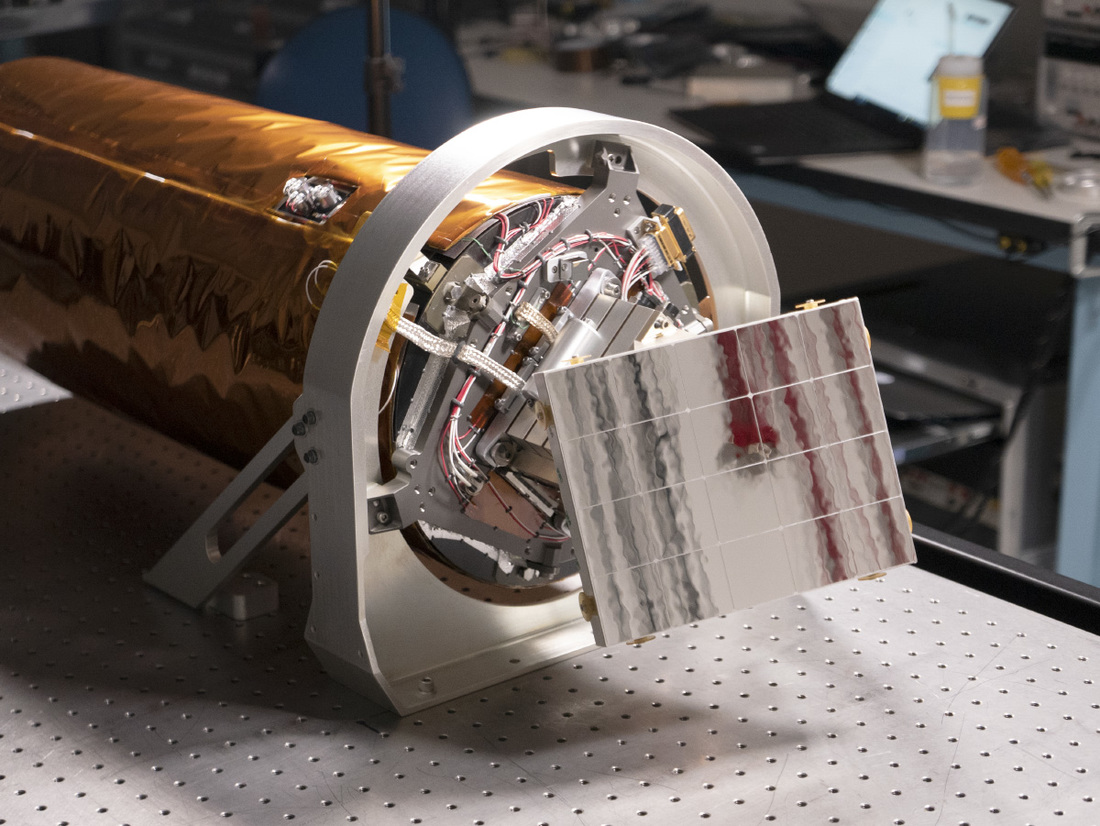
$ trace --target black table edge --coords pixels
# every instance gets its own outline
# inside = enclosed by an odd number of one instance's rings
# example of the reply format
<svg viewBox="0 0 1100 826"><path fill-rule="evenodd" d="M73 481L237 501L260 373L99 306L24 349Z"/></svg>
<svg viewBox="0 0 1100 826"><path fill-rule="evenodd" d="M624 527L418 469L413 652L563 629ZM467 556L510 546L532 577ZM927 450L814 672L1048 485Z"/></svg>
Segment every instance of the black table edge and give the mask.
<svg viewBox="0 0 1100 826"><path fill-rule="evenodd" d="M917 524L913 533L918 558L917 567L1094 634L1100 634L1100 588L1038 567L1029 563L954 537L929 527Z"/></svg>

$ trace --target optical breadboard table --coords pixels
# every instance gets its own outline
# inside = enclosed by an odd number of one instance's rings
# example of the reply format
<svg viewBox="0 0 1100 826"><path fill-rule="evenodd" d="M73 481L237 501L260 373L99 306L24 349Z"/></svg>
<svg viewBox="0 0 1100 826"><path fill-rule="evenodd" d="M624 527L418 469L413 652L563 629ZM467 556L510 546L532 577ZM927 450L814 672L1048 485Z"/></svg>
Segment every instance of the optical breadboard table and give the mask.
<svg viewBox="0 0 1100 826"><path fill-rule="evenodd" d="M845 583L671 631L648 643L598 650L409 717L399 719L325 676L303 640L310 592L307 528L301 514L277 535L255 569L281 588L278 612L241 623L214 611L196 612L143 585L141 576L233 474L229 469L146 429L57 391L17 365L0 361L0 698L0 823L34 826L118 824L440 824L823 823L874 824L1088 824L1100 821L1100 643L1087 633L917 569L897 569L878 581ZM278 493L264 488L245 511Z"/></svg>

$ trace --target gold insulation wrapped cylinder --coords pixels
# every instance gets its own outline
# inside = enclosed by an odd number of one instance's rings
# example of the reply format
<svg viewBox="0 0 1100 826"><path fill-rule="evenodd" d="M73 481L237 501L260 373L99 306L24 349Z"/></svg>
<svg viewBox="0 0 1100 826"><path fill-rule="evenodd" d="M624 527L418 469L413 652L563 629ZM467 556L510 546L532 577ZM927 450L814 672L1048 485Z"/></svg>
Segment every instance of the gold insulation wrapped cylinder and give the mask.
<svg viewBox="0 0 1100 826"><path fill-rule="evenodd" d="M325 285L363 222L391 188L428 153L422 150L326 123L287 115L61 59L31 58L0 65L0 349L74 392L122 410L168 434L236 463L251 457L289 416L300 389L305 358ZM443 252L502 209L539 196L571 191L544 181L502 172L476 188L432 234L428 247ZM324 221L310 221L279 212L289 178L315 178L334 181L348 196Z"/></svg>

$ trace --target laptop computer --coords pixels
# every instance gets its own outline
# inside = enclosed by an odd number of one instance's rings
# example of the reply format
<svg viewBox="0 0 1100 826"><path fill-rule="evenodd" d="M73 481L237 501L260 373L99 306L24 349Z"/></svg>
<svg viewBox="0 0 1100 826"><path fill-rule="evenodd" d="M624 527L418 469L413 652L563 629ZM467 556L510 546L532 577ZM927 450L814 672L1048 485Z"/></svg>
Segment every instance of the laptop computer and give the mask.
<svg viewBox="0 0 1100 826"><path fill-rule="evenodd" d="M714 138L722 148L758 164L790 163L806 156L906 150L920 147L929 118L931 77L939 58L948 53L983 56L1014 11L1013 4L999 0L878 0L826 80L824 92L813 100L768 104L710 106L698 109L676 109L671 114Z"/></svg>

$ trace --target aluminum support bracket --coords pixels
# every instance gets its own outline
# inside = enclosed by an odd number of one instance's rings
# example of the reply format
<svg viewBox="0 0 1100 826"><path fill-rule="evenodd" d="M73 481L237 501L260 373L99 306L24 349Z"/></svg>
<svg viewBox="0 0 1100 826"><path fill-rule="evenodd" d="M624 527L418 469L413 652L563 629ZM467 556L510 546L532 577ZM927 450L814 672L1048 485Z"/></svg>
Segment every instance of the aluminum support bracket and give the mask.
<svg viewBox="0 0 1100 826"><path fill-rule="evenodd" d="M221 588L230 582L252 555L300 509L307 499L308 485L304 473L226 550L221 550L218 530L251 494L260 486L294 449L293 427L300 419L291 417L170 549L144 577L146 582L194 608L201 606Z"/></svg>

